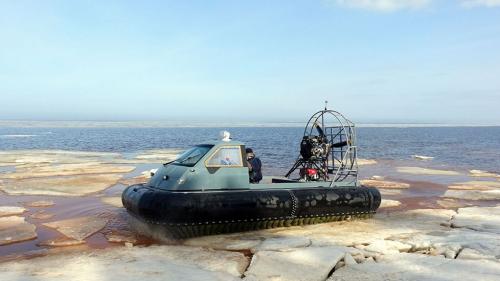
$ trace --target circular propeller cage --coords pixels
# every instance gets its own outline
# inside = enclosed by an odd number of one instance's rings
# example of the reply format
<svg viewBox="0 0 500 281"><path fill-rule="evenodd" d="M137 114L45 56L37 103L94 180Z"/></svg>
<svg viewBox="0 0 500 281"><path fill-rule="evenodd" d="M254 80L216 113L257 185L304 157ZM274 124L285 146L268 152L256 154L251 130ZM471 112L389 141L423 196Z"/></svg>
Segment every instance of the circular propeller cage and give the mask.
<svg viewBox="0 0 500 281"><path fill-rule="evenodd" d="M323 157L312 159L305 159L301 155L293 167L287 175L287 178L295 169L315 167L319 168L320 178L325 181L331 181L331 185L338 181L349 182L357 182L358 169L357 160L357 153L355 127L354 123L338 112L333 110L329 110L325 108L325 110L318 111L310 118L304 130L304 138L322 137L327 146L327 151Z"/></svg>

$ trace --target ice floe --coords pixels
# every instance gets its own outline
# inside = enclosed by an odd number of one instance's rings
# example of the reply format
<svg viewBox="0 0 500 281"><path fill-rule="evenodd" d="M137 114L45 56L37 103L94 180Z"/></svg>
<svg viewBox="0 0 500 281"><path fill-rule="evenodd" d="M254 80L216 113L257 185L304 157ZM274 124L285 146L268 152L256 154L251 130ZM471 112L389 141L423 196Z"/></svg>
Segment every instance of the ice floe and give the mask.
<svg viewBox="0 0 500 281"><path fill-rule="evenodd" d="M50 163L59 164L80 163L95 162L100 162L105 159L112 159L121 157L121 154L117 153L103 152L70 151L64 150L11 150L9 151L0 151L0 157L3 163L13 163L17 165L24 164L52 164Z"/></svg>
<svg viewBox="0 0 500 281"><path fill-rule="evenodd" d="M310 238L297 236L288 237L284 237L272 237L267 239L256 247L252 248L252 252L263 251L289 251L293 249L298 248L306 247L312 244Z"/></svg>
<svg viewBox="0 0 500 281"><path fill-rule="evenodd" d="M380 193L384 196L389 196L398 195L402 194L402 190L400 189L379 189Z"/></svg>
<svg viewBox="0 0 500 281"><path fill-rule="evenodd" d="M79 163L75 164L66 164L43 166L28 168L24 168L18 169L14 172L0 174L0 178L7 179L21 179L45 177L78 175L93 174L127 173L132 171L136 168L132 166L117 166L98 163Z"/></svg>
<svg viewBox="0 0 500 281"><path fill-rule="evenodd" d="M54 201L50 200L38 200L40 201L24 202L23 201L23 205L27 207L50 207L54 205L55 205Z"/></svg>
<svg viewBox="0 0 500 281"><path fill-rule="evenodd" d="M77 240L83 240L93 234L104 228L108 220L103 218L89 216L85 217L74 218L46 223L42 224L48 227L53 228L60 232L69 238Z"/></svg>
<svg viewBox="0 0 500 281"><path fill-rule="evenodd" d="M0 186L0 190L10 194L46 195L65 196L80 196L104 190L118 182L122 175L118 174L103 174L99 175L81 175L65 177L55 177L45 178L27 179L19 180L6 183Z"/></svg>
<svg viewBox="0 0 500 281"><path fill-rule="evenodd" d="M384 199L382 199L381 203L380 208L385 208L396 207L401 205L401 202L396 200Z"/></svg>
<svg viewBox="0 0 500 281"><path fill-rule="evenodd" d="M420 160L431 160L435 158L430 156L416 155L412 155L413 158Z"/></svg>
<svg viewBox="0 0 500 281"><path fill-rule="evenodd" d="M500 189L500 182L494 181L470 181L466 182L458 183L448 186L449 189L464 190L489 190Z"/></svg>
<svg viewBox="0 0 500 281"><path fill-rule="evenodd" d="M44 246L59 247L63 247L80 245L85 244L85 241L83 240L79 240L68 238L56 238L58 239L46 240L39 243L37 244L40 246Z"/></svg>
<svg viewBox="0 0 500 281"><path fill-rule="evenodd" d="M151 163L163 163L175 160L182 151L177 149L157 149L155 150L151 150L145 151L135 157L135 159L142 160L146 160L150 162Z"/></svg>
<svg viewBox="0 0 500 281"><path fill-rule="evenodd" d="M3 245L19 242L33 239L37 237L35 225L26 222L24 217L16 216L10 216L8 217L0 217L0 247Z"/></svg>
<svg viewBox="0 0 500 281"><path fill-rule="evenodd" d="M387 254L403 252L407 252L411 250L412 246L408 244L397 241L387 240L382 239L378 239L373 241L368 245L356 245L356 247L365 251L374 252L382 254Z"/></svg>
<svg viewBox="0 0 500 281"><path fill-rule="evenodd" d="M357 160L357 164L360 165L372 165L377 164L377 161L373 159L364 159L358 158Z"/></svg>
<svg viewBox="0 0 500 281"><path fill-rule="evenodd" d="M152 281L177 280L192 281L196 280L219 281L241 280L240 276L248 265L248 259L241 253L222 251L216 251L199 248L189 247L163 246L151 246L146 248L140 247L120 247L102 250L65 252L54 255L35 258L28 260L0 263L0 275L4 281L16 280L35 281L54 281L77 280L95 281L108 280L148 280Z"/></svg>
<svg viewBox="0 0 500 281"><path fill-rule="evenodd" d="M37 211L39 212L32 213L30 216L30 218L38 220L45 220L50 219L55 216L53 215L55 214L44 212L46 211Z"/></svg>
<svg viewBox="0 0 500 281"><path fill-rule="evenodd" d="M440 206L447 209L451 209L463 207L467 206L467 204L462 202L458 202L456 199L450 198L444 198L441 200L437 200L436 203Z"/></svg>
<svg viewBox="0 0 500 281"><path fill-rule="evenodd" d="M470 170L469 172L471 176L476 177L495 177L500 178L500 175L496 173L480 170Z"/></svg>
<svg viewBox="0 0 500 281"><path fill-rule="evenodd" d="M374 187L384 189L406 189L410 187L410 185L406 183L396 182L392 181L378 180L369 179L367 180L362 180L360 181L362 185L370 187Z"/></svg>
<svg viewBox="0 0 500 281"><path fill-rule="evenodd" d="M454 198L458 199L473 200L500 200L500 189L496 189L498 190L448 190L440 197Z"/></svg>
<svg viewBox="0 0 500 281"><path fill-rule="evenodd" d="M253 257L250 266L245 274L248 280L280 280L321 281L326 279L329 273L335 266L338 262L344 258L345 252L340 248L329 246L331 247L314 247L300 248L289 251L282 252L274 251L259 251Z"/></svg>
<svg viewBox="0 0 500 281"><path fill-rule="evenodd" d="M25 208L16 206L0 206L0 217L8 216L17 215L23 214L26 210Z"/></svg>
<svg viewBox="0 0 500 281"><path fill-rule="evenodd" d="M130 232L121 232L119 233L109 233L105 235L107 241L115 243L127 243L136 244L137 240L136 235Z"/></svg>
<svg viewBox="0 0 500 281"><path fill-rule="evenodd" d="M459 172L446 170L434 169L418 167L397 167L397 171L401 173L405 173L419 175L446 175L450 176L459 175L461 174Z"/></svg>
<svg viewBox="0 0 500 281"><path fill-rule="evenodd" d="M121 197L103 197L102 196L101 201L109 205L119 208L123 207L123 206L122 202Z"/></svg>
<svg viewBox="0 0 500 281"><path fill-rule="evenodd" d="M216 235L200 237L193 238L183 241L183 245L189 246L204 247L220 250L240 251L247 250L255 249L263 242L260 238L252 232L246 233L241 233L225 235Z"/></svg>
<svg viewBox="0 0 500 281"><path fill-rule="evenodd" d="M136 184L145 183L149 181L150 177L148 170L147 173L149 174L145 175L144 172L140 175L135 177L129 178L125 178L120 180L119 183L120 183L127 186Z"/></svg>
<svg viewBox="0 0 500 281"><path fill-rule="evenodd" d="M476 260L447 259L440 257L417 254L397 253L396 254L386 255L375 263L364 263L342 268L332 274L328 281L361 280L387 281L406 280L429 280L444 281L467 280L478 280L491 281L500 279L500 267L497 262L485 260L480 261Z"/></svg>
<svg viewBox="0 0 500 281"><path fill-rule="evenodd" d="M457 214L452 217L451 224L454 227L463 227L475 230L486 232L491 232L495 233L500 234L500 205L495 207L472 207L462 208L458 209Z"/></svg>
<svg viewBox="0 0 500 281"><path fill-rule="evenodd" d="M39 135L31 134L2 134L4 135L0 135L0 138L26 138L38 136Z"/></svg>

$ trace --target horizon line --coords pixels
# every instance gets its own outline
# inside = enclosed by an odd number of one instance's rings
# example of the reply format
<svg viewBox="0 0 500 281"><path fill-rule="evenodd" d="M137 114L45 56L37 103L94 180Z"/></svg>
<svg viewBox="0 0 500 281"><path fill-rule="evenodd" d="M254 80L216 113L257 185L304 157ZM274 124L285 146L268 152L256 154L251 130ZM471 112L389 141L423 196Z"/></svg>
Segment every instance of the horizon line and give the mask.
<svg viewBox="0 0 500 281"><path fill-rule="evenodd" d="M110 121L78 120L48 120L44 121L28 120L0 120L0 128L4 127L11 128L203 128L242 127L304 127L307 122L299 121L270 121L256 122L234 121L187 121L183 122L179 121L162 121L158 120L154 121L150 120ZM500 123L472 122L467 123L461 122L454 123L450 122L361 122L355 123L355 127L392 127L396 128L413 127L499 127Z"/></svg>

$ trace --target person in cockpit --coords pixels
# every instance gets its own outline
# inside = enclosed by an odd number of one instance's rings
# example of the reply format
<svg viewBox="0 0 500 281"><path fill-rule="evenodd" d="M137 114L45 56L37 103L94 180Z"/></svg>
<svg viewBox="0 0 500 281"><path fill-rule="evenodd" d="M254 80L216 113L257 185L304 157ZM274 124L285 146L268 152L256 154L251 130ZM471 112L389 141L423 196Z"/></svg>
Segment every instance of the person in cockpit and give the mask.
<svg viewBox="0 0 500 281"><path fill-rule="evenodd" d="M257 157L255 155L252 149L250 148L246 148L246 158L248 163L249 173L249 177L250 183L259 183L262 179L262 174L261 170L262 166L261 160Z"/></svg>

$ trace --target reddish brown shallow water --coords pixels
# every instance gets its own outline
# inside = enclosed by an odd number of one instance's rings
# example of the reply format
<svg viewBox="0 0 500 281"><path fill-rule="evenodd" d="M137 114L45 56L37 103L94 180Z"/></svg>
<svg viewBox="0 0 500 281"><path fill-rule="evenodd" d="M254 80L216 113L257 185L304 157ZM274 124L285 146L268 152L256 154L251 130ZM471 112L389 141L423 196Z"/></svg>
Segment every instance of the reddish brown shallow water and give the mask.
<svg viewBox="0 0 500 281"><path fill-rule="evenodd" d="M22 214L28 222L36 225L37 238L31 240L0 246L0 256L18 255L24 253L29 253L36 250L51 248L46 246L39 246L38 244L44 241L64 238L66 237L54 229L44 226L43 223L85 216L91 216L104 218L108 219L107 226L89 237L85 240L88 248L103 248L121 245L120 243L116 243L108 242L105 235L109 233L122 233L131 231L128 226L127 219L127 214L124 208L119 208L106 204L101 201L102 196L96 195L77 197L43 196L18 195L14 196L4 194L0 194L0 205L15 206L22 206L22 203L43 200L52 200L55 204L49 207L26 207L27 211ZM46 219L35 219L30 216L40 212L53 215L53 217ZM154 242L144 237L138 237L138 244L148 244ZM117 191L124 188L123 186L118 186L109 189Z"/></svg>
<svg viewBox="0 0 500 281"><path fill-rule="evenodd" d="M386 180L411 184L408 189L402 189L400 194L382 196L385 199L390 199L400 201L402 205L395 207L380 209L379 212L387 212L400 211L425 208L428 209L450 209L455 210L458 208L446 208L437 203L440 200L444 200L443 195L448 189L447 185L440 183L425 181L417 181L398 178L387 177ZM454 203L459 206L478 206L482 207L495 206L499 204L500 200L477 201L457 199L453 199Z"/></svg>

